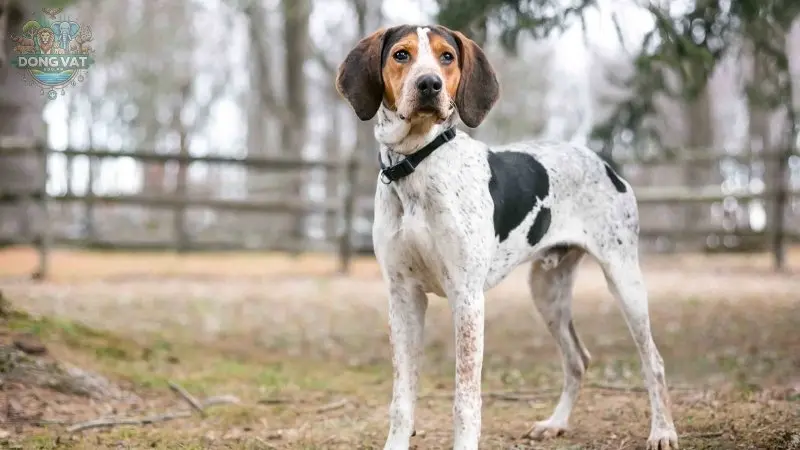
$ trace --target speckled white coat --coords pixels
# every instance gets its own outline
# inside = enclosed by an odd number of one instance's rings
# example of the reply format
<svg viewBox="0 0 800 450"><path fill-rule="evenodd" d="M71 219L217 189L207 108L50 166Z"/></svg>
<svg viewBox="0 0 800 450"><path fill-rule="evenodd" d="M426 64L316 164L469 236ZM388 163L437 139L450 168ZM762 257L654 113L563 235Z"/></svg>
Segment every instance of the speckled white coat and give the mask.
<svg viewBox="0 0 800 450"><path fill-rule="evenodd" d="M373 236L375 251L390 292L390 322L394 352L395 382L386 449L407 449L413 430L413 419L422 350L426 292L449 298L455 326L457 368L454 404L454 449L476 449L480 434L481 412L480 381L483 356L484 292L502 281L510 271L525 262L534 261L530 284L536 303L561 348L565 375L564 392L552 416L534 426L533 437L556 435L564 431L590 356L574 331L570 310L572 283L575 270L582 256L579 248L594 256L605 270L613 293L619 300L640 352L653 415L648 448L676 448L677 437L670 413L663 364L650 334L646 291L638 264L638 223L636 202L629 185L625 195L616 191L608 181L603 162L591 150L564 143L519 143L491 150L531 152L547 169L550 181L549 196L536 206L502 244L498 244L493 222L493 203L487 188L490 176L486 145L459 131L456 138L440 147L407 177L391 184L377 183ZM541 207L550 207L553 217L549 230L536 246L530 247L525 236ZM395 123L391 111L381 110L375 134L379 136ZM566 244L577 248L567 255L550 254L547 249ZM401 156L381 147L382 160L396 162ZM420 146L431 140L449 124L434 127Z"/></svg>

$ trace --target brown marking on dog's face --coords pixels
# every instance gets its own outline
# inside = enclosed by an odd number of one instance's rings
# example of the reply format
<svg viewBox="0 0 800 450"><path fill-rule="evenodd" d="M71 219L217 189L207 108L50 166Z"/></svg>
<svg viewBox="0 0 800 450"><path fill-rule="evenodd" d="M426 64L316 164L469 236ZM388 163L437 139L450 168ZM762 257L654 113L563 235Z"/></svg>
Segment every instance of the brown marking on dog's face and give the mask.
<svg viewBox="0 0 800 450"><path fill-rule="evenodd" d="M430 42L432 51L439 61L442 72L442 76L449 100L454 100L456 97L461 78L461 69L458 60L458 50L454 46L455 42L452 43L445 38L445 34L441 33L431 33Z"/></svg>
<svg viewBox="0 0 800 450"><path fill-rule="evenodd" d="M398 98L402 95L403 86L412 66L411 62L417 57L419 40L417 34L410 30L401 36L397 42L391 45L384 51L384 55L387 55L382 67L382 75L384 86L383 102L390 110L396 110ZM405 59L397 59L402 53Z"/></svg>

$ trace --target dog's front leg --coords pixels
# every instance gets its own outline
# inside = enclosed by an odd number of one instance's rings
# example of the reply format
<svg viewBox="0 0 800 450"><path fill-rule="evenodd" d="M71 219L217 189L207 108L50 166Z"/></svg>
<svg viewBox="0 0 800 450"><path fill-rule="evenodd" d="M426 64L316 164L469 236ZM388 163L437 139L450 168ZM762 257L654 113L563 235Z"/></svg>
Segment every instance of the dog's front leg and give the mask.
<svg viewBox="0 0 800 450"><path fill-rule="evenodd" d="M420 366L422 361L425 312L427 308L427 298L424 292L416 285L399 277L389 276L390 290L389 321L394 373L393 382L393 392L389 415L390 425L389 433L384 450L408 450L414 427L414 415Z"/></svg>
<svg viewBox="0 0 800 450"><path fill-rule="evenodd" d="M481 431L481 377L483 358L484 336L484 296L482 291L478 290L459 292L452 296L451 305L455 330L456 361L455 390L453 410L454 424L454 450L477 450Z"/></svg>

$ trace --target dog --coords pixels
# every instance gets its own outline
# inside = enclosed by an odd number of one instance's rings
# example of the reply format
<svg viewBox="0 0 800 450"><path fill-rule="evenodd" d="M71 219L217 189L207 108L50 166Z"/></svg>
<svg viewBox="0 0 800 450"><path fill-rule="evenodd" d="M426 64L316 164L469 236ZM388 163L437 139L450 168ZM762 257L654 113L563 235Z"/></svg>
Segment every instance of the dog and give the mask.
<svg viewBox="0 0 800 450"><path fill-rule="evenodd" d="M591 357L574 328L571 312L573 279L577 268L586 253L598 261L626 320L638 350L651 407L651 428L646 448L654 450L678 449L678 439L672 418L663 361L652 338L646 288L640 268L638 252L639 223L636 198L630 185L591 149L567 143L524 141L492 148L455 128L458 119L470 128L477 128L496 103L500 88L496 73L480 47L463 34L442 26L403 25L383 28L360 40L339 65L334 85L362 122L376 118L374 129L381 169L377 181L373 237L375 255L388 288L390 338L394 371L386 450L407 450L415 433L414 419L428 292L447 298L454 321L456 353L453 411L454 450L477 450L481 433L481 377L484 347L484 293L502 281L515 267L531 261L529 282L536 308L543 317L560 350L564 375L563 391L551 417L535 423L530 435L537 439L563 434Z"/></svg>

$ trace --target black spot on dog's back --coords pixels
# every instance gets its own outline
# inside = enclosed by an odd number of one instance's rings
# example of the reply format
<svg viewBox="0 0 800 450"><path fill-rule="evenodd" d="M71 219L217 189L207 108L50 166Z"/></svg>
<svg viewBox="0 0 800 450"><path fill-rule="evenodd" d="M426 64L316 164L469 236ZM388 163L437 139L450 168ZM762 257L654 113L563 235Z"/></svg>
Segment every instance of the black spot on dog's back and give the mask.
<svg viewBox="0 0 800 450"><path fill-rule="evenodd" d="M627 188L625 184L613 169L605 162L605 167L606 173L618 192L623 193L627 192Z"/></svg>
<svg viewBox="0 0 800 450"><path fill-rule="evenodd" d="M494 204L494 224L495 232L501 242L508 238L510 232L518 226L532 209L549 194L549 176L543 165L533 156L527 153L508 151L494 152L490 151L487 156L491 174L488 187ZM541 208L527 236L529 243L533 246L543 237L550 225L550 212L548 208Z"/></svg>

